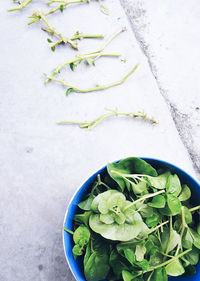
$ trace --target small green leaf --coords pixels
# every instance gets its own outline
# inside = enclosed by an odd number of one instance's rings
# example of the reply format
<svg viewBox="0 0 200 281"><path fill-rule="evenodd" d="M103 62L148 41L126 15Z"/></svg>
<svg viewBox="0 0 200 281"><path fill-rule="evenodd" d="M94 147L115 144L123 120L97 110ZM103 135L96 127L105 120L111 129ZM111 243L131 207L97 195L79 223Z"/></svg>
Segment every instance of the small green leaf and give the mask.
<svg viewBox="0 0 200 281"><path fill-rule="evenodd" d="M49 38L47 38L47 41L50 43L54 42Z"/></svg>
<svg viewBox="0 0 200 281"><path fill-rule="evenodd" d="M132 281L134 277L134 275L130 273L130 272L126 270L122 270L122 276L124 281Z"/></svg>
<svg viewBox="0 0 200 281"><path fill-rule="evenodd" d="M167 173L164 173L158 176L149 178L147 179L150 185L156 188L157 189L164 189L166 188L167 180L170 175L170 172L165 172Z"/></svg>
<svg viewBox="0 0 200 281"><path fill-rule="evenodd" d="M199 252L194 246L192 250L193 251L191 251L185 255L185 257L189 262L191 265L196 265L198 263L199 259Z"/></svg>
<svg viewBox="0 0 200 281"><path fill-rule="evenodd" d="M176 215L181 213L181 204L179 199L173 195L171 194L167 194L167 200L168 206L172 214L172 215Z"/></svg>
<svg viewBox="0 0 200 281"><path fill-rule="evenodd" d="M137 246L136 244L135 256L137 261L141 262L144 258L144 256L146 252L146 247L143 245L138 244Z"/></svg>
<svg viewBox="0 0 200 281"><path fill-rule="evenodd" d="M73 254L76 256L81 256L83 253L83 247L82 247L79 245L75 245L72 250Z"/></svg>
<svg viewBox="0 0 200 281"><path fill-rule="evenodd" d="M51 49L54 53L55 49L55 46L54 46L52 47L51 48Z"/></svg>
<svg viewBox="0 0 200 281"><path fill-rule="evenodd" d="M60 5L60 7L59 7L61 12L65 11L64 10L64 5Z"/></svg>
<svg viewBox="0 0 200 281"><path fill-rule="evenodd" d="M192 237L194 241L195 242L193 242L195 247L199 249L200 249L200 235L195 231L191 228L188 228Z"/></svg>
<svg viewBox="0 0 200 281"><path fill-rule="evenodd" d="M182 191L180 195L179 194L179 199L180 201L184 201L188 200L191 196L191 192L189 188L185 183L182 187Z"/></svg>
<svg viewBox="0 0 200 281"><path fill-rule="evenodd" d="M166 273L170 276L177 276L182 275L185 271L180 261L178 259L170 263L165 267L166 269Z"/></svg>
<svg viewBox="0 0 200 281"><path fill-rule="evenodd" d="M188 229L185 229L182 240L182 244L185 249L189 249L192 248L193 243L193 239Z"/></svg>
<svg viewBox="0 0 200 281"><path fill-rule="evenodd" d="M153 227L157 225L160 221L160 216L157 214L153 214L153 216L147 218L146 221L145 221L148 227Z"/></svg>
<svg viewBox="0 0 200 281"><path fill-rule="evenodd" d="M76 64L72 62L72 63L69 64L71 70L74 71L74 70L77 65Z"/></svg>
<svg viewBox="0 0 200 281"><path fill-rule="evenodd" d="M134 249L126 248L128 249L124 249L124 254L126 259L133 265L133 264L135 261L135 256L133 250Z"/></svg>
<svg viewBox="0 0 200 281"><path fill-rule="evenodd" d="M148 206L156 208L164 208L166 203L166 200L164 196L162 195L158 195L154 197L151 203L148 203Z"/></svg>
<svg viewBox="0 0 200 281"><path fill-rule="evenodd" d="M66 92L66 96L68 96L70 93L76 91L72 88L68 88Z"/></svg>
<svg viewBox="0 0 200 281"><path fill-rule="evenodd" d="M79 203L78 206L80 208L83 210L88 211L91 209L91 205L93 201L93 200L95 197L92 193L87 199Z"/></svg>
<svg viewBox="0 0 200 281"><path fill-rule="evenodd" d="M181 184L179 179L177 175L176 174L174 175L170 175L168 178L167 182L166 189L168 193L174 195L174 196L178 196L180 194L181 190Z"/></svg>
<svg viewBox="0 0 200 281"><path fill-rule="evenodd" d="M73 239L75 243L76 244L80 245L82 247L88 244L90 237L90 233L89 228L84 225L80 225L75 231L73 235Z"/></svg>

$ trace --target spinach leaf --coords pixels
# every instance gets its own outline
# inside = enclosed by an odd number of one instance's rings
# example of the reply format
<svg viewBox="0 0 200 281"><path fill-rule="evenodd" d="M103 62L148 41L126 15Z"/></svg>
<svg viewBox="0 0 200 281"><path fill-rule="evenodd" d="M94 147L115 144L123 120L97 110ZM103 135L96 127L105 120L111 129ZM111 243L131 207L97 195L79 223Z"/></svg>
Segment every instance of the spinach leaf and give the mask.
<svg viewBox="0 0 200 281"><path fill-rule="evenodd" d="M136 277L128 271L127 270L123 270L122 273L122 277L124 281L131 281Z"/></svg>
<svg viewBox="0 0 200 281"><path fill-rule="evenodd" d="M157 176L157 173L155 169L150 165L143 160L138 158L132 157L128 158L127 158L117 163L110 163L107 165L107 169L108 173L112 179L113 178L117 183L123 192L126 187L129 189L130 189L130 183L127 183L121 176L117 174L112 172L112 171L116 171L121 173L124 174L134 174L132 173L139 174L144 174L152 176Z"/></svg>
<svg viewBox="0 0 200 281"><path fill-rule="evenodd" d="M199 259L199 252L194 246L192 249L192 251L191 251L185 255L185 259L187 259L191 265L196 265L198 263Z"/></svg>
<svg viewBox="0 0 200 281"><path fill-rule="evenodd" d="M181 213L181 204L179 199L173 195L171 194L167 194L167 200L168 206L173 216Z"/></svg>
<svg viewBox="0 0 200 281"><path fill-rule="evenodd" d="M144 260L144 256L146 252L146 248L145 246L141 244L137 244L136 246L135 255L137 261L140 262Z"/></svg>
<svg viewBox="0 0 200 281"><path fill-rule="evenodd" d="M170 175L170 172L165 172L167 173L164 173L158 176L154 177L148 177L147 181L148 181L149 184L157 189L164 189L166 188L167 180Z"/></svg>
<svg viewBox="0 0 200 281"><path fill-rule="evenodd" d="M92 243L93 245L89 251L88 249L88 253L86 248L86 250L84 266L84 273L87 281L97 281L105 279L110 269L109 262L109 251L108 253L109 248L107 244L98 236L94 236L92 240L93 241Z"/></svg>
<svg viewBox="0 0 200 281"><path fill-rule="evenodd" d="M191 228L188 228L189 231L193 239L193 243L196 248L200 249L200 236L196 231Z"/></svg>
<svg viewBox="0 0 200 281"><path fill-rule="evenodd" d="M118 254L118 253L115 248L111 253L110 256L109 263L112 268L113 271L115 275L119 278L120 278L123 270L127 270L127 271L129 270L129 266L128 266L125 258Z"/></svg>
<svg viewBox="0 0 200 281"><path fill-rule="evenodd" d="M111 224L105 224L100 221L100 215L98 214L93 214L90 216L89 223L91 229L95 232L100 234L105 238L112 240L123 241L128 241L138 236L138 235L142 230L143 226L143 222L140 215L136 212L135 211L134 220L132 224L130 224L125 222L124 224L119 224L115 223Z"/></svg>
<svg viewBox="0 0 200 281"><path fill-rule="evenodd" d="M84 225L80 225L76 230L73 235L73 239L76 245L77 244L81 246L84 246L88 244L90 237L90 232L88 228Z"/></svg>
<svg viewBox="0 0 200 281"><path fill-rule="evenodd" d="M176 260L170 263L165 267L166 269L166 273L170 276L177 276L182 275L185 271L185 270L180 261L179 260L179 259Z"/></svg>
<svg viewBox="0 0 200 281"><path fill-rule="evenodd" d="M160 215L159 215L155 213L156 214L151 215L153 216L147 218L145 222L148 227L153 227L157 225L160 221Z"/></svg>
<svg viewBox="0 0 200 281"><path fill-rule="evenodd" d="M191 196L191 192L189 188L185 183L182 187L182 191L180 195L179 196L179 200L182 201L187 201Z"/></svg>
<svg viewBox="0 0 200 281"><path fill-rule="evenodd" d="M131 185L132 191L133 189L133 193L137 195L137 194L141 194L145 192L145 193L149 193L147 191L147 183L143 181L140 181L140 182L136 184L132 182Z"/></svg>
<svg viewBox="0 0 200 281"><path fill-rule="evenodd" d="M152 274L147 281L149 280L150 281L159 281L163 280L161 281L166 281L168 280L165 268L163 267L164 268L159 268L154 270Z"/></svg>
<svg viewBox="0 0 200 281"><path fill-rule="evenodd" d="M166 200L164 196L162 195L158 195L154 197L153 198L153 199L151 203L148 203L148 206L156 208L164 208L166 203Z"/></svg>
<svg viewBox="0 0 200 281"><path fill-rule="evenodd" d="M192 248L193 243L193 239L191 233L190 235L190 231L186 228L183 234L182 242L182 246L186 249L188 249Z"/></svg>
<svg viewBox="0 0 200 281"><path fill-rule="evenodd" d="M89 258L85 266L84 270L85 276L87 281L97 281L105 279L108 273L110 268L108 264L108 259L107 255L99 257L98 258L98 254L95 252L93 252L91 256Z"/></svg>
<svg viewBox="0 0 200 281"><path fill-rule="evenodd" d="M91 209L91 205L95 197L92 193L87 199L83 201L78 204L79 208L83 209L81 210L89 211Z"/></svg>
<svg viewBox="0 0 200 281"><path fill-rule="evenodd" d="M79 223L83 223L87 226L89 222L89 218L91 214L91 212L85 212L82 214L76 214L73 219L75 222Z"/></svg>
<svg viewBox="0 0 200 281"><path fill-rule="evenodd" d="M168 178L167 182L166 189L169 194L173 194L174 196L178 196L180 194L181 190L181 184L179 179L177 175L176 174L174 175L170 175Z"/></svg>
<svg viewBox="0 0 200 281"><path fill-rule="evenodd" d="M80 225L75 231L73 235L73 239L75 244L72 250L73 253L76 259L76 256L81 256L83 254L84 250L84 245L85 247L88 243L90 239L90 232L88 228L84 225Z"/></svg>

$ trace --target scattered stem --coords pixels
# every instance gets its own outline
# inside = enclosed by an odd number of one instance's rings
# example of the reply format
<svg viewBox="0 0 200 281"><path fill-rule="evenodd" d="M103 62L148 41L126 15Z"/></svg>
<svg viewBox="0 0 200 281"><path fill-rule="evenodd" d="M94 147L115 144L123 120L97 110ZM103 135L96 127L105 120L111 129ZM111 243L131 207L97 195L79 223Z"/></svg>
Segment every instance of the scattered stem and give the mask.
<svg viewBox="0 0 200 281"><path fill-rule="evenodd" d="M132 70L120 80L119 81L104 85L99 85L95 87L86 89L79 88L75 86L70 84L66 81L64 80L56 79L56 78L51 76L49 77L46 78L49 79L61 84L71 89L71 91L79 93L87 93L95 91L103 90L108 88L123 84L127 79L130 76L134 73L138 66L138 64L136 64Z"/></svg>
<svg viewBox="0 0 200 281"><path fill-rule="evenodd" d="M126 29L123 27L112 35L108 39L103 45L100 49L93 51L92 52L83 54L79 54L73 59L64 63L58 65L53 71L51 75L46 81L45 83L47 84L53 79L50 79L56 75L56 74L60 73L61 69L67 66L72 64L74 65L83 61L86 61L88 64L93 65L94 65L96 60L101 57L117 57L121 56L121 54L105 53L103 53L104 50L113 39L121 33L125 31ZM51 47L55 47L56 42L51 45ZM60 41L56 41L60 44L61 43L61 39ZM69 39L73 41L73 37Z"/></svg>
<svg viewBox="0 0 200 281"><path fill-rule="evenodd" d="M50 10L43 15L47 16L54 13L55 11L56 13L59 9L62 13L64 9L68 6L72 4L87 3L90 1L86 0L81 0L67 1L63 1L49 0L48 5L50 5L54 3L58 3L61 4L56 7ZM34 14L28 18L33 18L33 20L32 20L27 24L29 25L33 23L38 21L38 18L33 16L35 15Z"/></svg>
<svg viewBox="0 0 200 281"><path fill-rule="evenodd" d="M19 10L23 9L24 8L31 2L33 1L31 0L26 0L23 2L19 2L20 4L18 6L8 9L8 12Z"/></svg>
<svg viewBox="0 0 200 281"><path fill-rule="evenodd" d="M115 116L129 116L133 118L142 118L143 120L147 120L153 123L158 123L151 117L147 116L147 115L144 111L135 113L131 112L118 112L118 111L116 108L115 110L109 109L105 109L112 112L108 114L105 114L94 120L90 122L86 121L83 122L79 121L60 121L56 123L62 125L70 124L74 124L79 125L80 128L86 128L90 130L95 127L101 122L108 118Z"/></svg>

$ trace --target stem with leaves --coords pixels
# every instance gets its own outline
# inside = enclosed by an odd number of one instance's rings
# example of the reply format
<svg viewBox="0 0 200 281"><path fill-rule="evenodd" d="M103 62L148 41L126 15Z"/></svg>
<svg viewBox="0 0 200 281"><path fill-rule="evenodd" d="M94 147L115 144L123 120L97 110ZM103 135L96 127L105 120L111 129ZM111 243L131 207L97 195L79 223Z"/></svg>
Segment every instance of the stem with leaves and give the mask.
<svg viewBox="0 0 200 281"><path fill-rule="evenodd" d="M89 3L89 0L81 0L67 1L63 1L49 0L48 5L50 5L54 3L58 3L61 4L56 7L50 10L43 15L47 16L56 12L57 12L59 9L62 13L66 7L73 4L85 3ZM38 21L38 17L35 17L34 14L31 16L28 17L33 19L27 24L29 25L33 23Z"/></svg>
<svg viewBox="0 0 200 281"><path fill-rule="evenodd" d="M130 76L134 73L138 66L138 64L136 64L133 69L120 80L109 84L103 85L99 85L95 87L86 89L79 88L75 86L70 84L66 81L64 80L56 79L56 78L51 76L46 78L52 80L65 86L69 88L68 89L66 92L66 96L67 95L71 92L83 93L87 93L91 92L96 91L107 89L111 87L112 87L123 84L128 78Z"/></svg>
<svg viewBox="0 0 200 281"><path fill-rule="evenodd" d="M109 45L111 41L115 39L118 35L126 30L126 28L124 27L122 28L110 36L106 42L102 45L102 47L97 50L93 51L89 53L81 54L79 54L73 59L64 63L58 65L53 71L51 75L51 76L48 77L45 83L46 84L48 84L56 74L60 73L61 69L69 65L71 66L69 67L73 70L76 65L77 67L77 64L83 62L81 61L85 61L90 65L94 65L96 60L100 58L101 57L117 57L121 56L121 54L103 53L104 49ZM53 45L50 46L53 47ZM73 39L72 37L71 40Z"/></svg>
<svg viewBox="0 0 200 281"><path fill-rule="evenodd" d="M82 122L76 121L63 121L57 122L57 124L62 125L70 124L74 124L79 125L80 128L84 128L90 130L96 126L101 122L108 118L115 116L128 116L132 118L142 118L143 120L147 120L155 124L157 124L157 121L147 115L144 111L135 113L133 112L119 112L116 108L115 110L111 109L104 109L106 110L111 112L112 113L105 114L94 120L90 122L86 121Z"/></svg>
<svg viewBox="0 0 200 281"><path fill-rule="evenodd" d="M39 22L42 19L44 23L45 23L47 27L42 27L42 31L43 30L47 32L51 35L56 35L59 39L59 44L61 43L68 44L73 48L77 50L78 48L76 41L75 44L71 39L64 36L59 32L55 30L55 28L48 22L44 13L40 10L33 14L33 17L37 17ZM54 47L55 49L55 46Z"/></svg>
<svg viewBox="0 0 200 281"><path fill-rule="evenodd" d="M31 0L25 0L24 2L18 1L18 3L19 5L15 7L8 9L8 12L20 10L24 8L31 2L33 1Z"/></svg>
<svg viewBox="0 0 200 281"><path fill-rule="evenodd" d="M104 35L100 34L93 34L95 35L90 34L86 34L80 33L78 30L73 36L69 38L70 41L77 40L81 40L85 38L91 39L92 38L104 38ZM49 38L48 41L50 44L51 42L50 46L53 51L54 51L56 46L60 44L63 44L64 43L62 39L55 41L57 42L52 42ZM48 32L49 31L44 28L43 29L43 30Z"/></svg>

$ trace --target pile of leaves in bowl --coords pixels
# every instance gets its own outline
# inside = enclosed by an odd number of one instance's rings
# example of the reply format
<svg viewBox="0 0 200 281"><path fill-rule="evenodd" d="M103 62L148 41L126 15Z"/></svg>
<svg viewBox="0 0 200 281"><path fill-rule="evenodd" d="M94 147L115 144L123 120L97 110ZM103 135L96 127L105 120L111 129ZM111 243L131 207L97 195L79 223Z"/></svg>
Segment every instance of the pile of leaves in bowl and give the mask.
<svg viewBox="0 0 200 281"><path fill-rule="evenodd" d="M148 163L138 158L128 158L116 163L108 164L106 173L102 177L98 176L90 192L78 206L80 211L74 216L73 221L74 232L69 231L73 236L74 245L73 250L74 259L81 255L86 281L97 281L105 279L109 281L132 281L167 281L169 276L190 276L195 274L195 265L199 262L200 244L199 206L191 206L191 189L186 185L181 183L177 175L165 170L156 170Z"/></svg>

